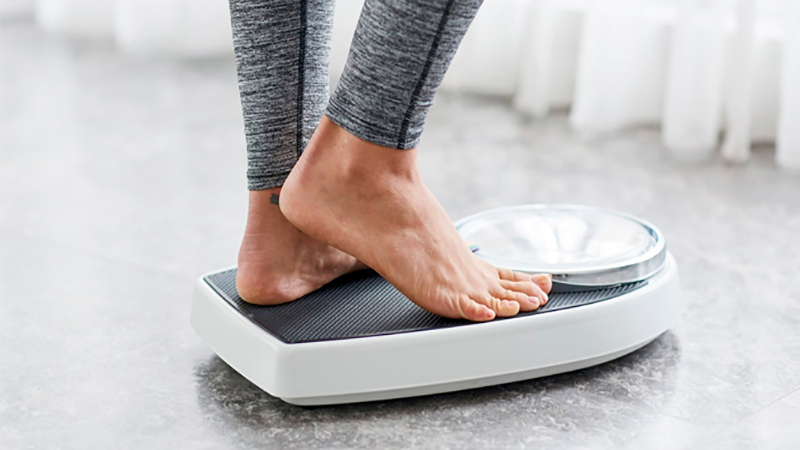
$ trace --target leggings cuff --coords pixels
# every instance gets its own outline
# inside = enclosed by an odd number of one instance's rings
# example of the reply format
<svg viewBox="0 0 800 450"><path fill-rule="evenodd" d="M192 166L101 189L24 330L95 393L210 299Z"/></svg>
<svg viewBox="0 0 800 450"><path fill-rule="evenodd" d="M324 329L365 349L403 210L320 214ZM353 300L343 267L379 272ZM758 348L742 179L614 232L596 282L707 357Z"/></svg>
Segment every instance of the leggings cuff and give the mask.
<svg viewBox="0 0 800 450"><path fill-rule="evenodd" d="M399 149L411 149L416 148L419 142L421 133L411 136L403 136L399 137L396 135L391 136L382 131L362 118L351 113L345 108L340 106L334 94L329 100L325 113L328 118L336 124L358 138L371 143L385 147Z"/></svg>
<svg viewBox="0 0 800 450"><path fill-rule="evenodd" d="M249 175L247 179L249 184L247 186L249 191L253 191L264 190L282 187L289 175L289 172L279 174L275 174L264 176L257 176Z"/></svg>

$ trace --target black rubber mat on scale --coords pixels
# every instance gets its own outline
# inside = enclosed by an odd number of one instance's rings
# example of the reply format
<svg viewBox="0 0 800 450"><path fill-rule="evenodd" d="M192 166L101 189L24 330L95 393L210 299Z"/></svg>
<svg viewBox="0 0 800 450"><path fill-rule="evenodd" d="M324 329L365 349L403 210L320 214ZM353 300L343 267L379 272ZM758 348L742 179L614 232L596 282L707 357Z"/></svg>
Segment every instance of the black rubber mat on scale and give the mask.
<svg viewBox="0 0 800 450"><path fill-rule="evenodd" d="M245 302L239 297L235 284L236 268L206 276L205 281L229 303L259 326L282 341L288 343L300 343L343 339L400 333L458 326L469 326L473 322L444 318L427 312L410 301L374 271L360 271L340 277L322 288L295 301L278 306L257 306ZM546 305L533 312L523 313L511 318L495 320L509 320L534 314L540 314L589 304L613 298L635 290L645 285L644 281L595 290L574 292L552 292Z"/></svg>

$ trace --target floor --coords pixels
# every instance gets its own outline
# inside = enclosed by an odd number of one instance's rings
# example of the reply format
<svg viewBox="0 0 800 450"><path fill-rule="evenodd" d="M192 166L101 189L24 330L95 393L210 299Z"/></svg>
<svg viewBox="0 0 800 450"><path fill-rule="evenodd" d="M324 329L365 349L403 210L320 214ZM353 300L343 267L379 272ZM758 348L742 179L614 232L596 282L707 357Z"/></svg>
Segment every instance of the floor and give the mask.
<svg viewBox="0 0 800 450"><path fill-rule="evenodd" d="M160 449L293 448L465 448L800 449L800 347L800 175L776 170L771 148L758 148L750 164L735 167L715 159L701 164L676 161L660 147L657 129L639 129L612 136L573 137L563 114L533 122L513 113L503 101L443 94L432 111L420 154L425 179L454 219L492 207L530 202L584 203L630 211L661 226L678 261L685 290L681 324L638 352L595 368L542 379L458 393L376 403L306 409L288 405L260 391L217 358L188 325L193 280L202 273L234 264L245 212L244 141L232 61L180 62L119 55L109 46L61 40L39 34L23 22L0 26L0 448Z"/></svg>

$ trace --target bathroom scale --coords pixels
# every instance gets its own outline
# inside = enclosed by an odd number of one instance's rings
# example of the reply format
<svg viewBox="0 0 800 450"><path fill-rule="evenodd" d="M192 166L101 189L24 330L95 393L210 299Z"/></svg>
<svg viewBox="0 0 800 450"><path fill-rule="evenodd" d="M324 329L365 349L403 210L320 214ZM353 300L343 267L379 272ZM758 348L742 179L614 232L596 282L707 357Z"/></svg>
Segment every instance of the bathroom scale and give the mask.
<svg viewBox="0 0 800 450"><path fill-rule="evenodd" d="M634 216L610 210L585 206L536 204L488 210L461 220L454 225L476 255L495 265L529 273L552 273L554 283L547 304L535 311L481 323L439 317L415 305L375 272L367 270L348 274L293 302L274 306L259 306L246 303L236 294L236 267L205 274L196 283L190 324L219 357L262 390L291 404L314 405L360 402L441 393L530 379L585 368L615 359L643 347L677 323L680 307L680 287L675 259L667 252L665 238L655 226Z"/></svg>

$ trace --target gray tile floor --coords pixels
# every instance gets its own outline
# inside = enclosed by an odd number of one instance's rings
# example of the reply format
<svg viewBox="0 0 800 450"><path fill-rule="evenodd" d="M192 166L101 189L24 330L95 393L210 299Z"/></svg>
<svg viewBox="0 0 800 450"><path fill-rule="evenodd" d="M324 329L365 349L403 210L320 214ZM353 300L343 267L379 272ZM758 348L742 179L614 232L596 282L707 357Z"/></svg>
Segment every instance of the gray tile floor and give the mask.
<svg viewBox="0 0 800 450"><path fill-rule="evenodd" d="M186 448L539 448L800 449L800 176L775 169L770 148L757 149L751 164L736 167L717 161L689 165L671 159L659 145L658 130L638 129L610 137L574 138L563 115L531 122L513 113L503 101L443 95L432 112L420 153L425 179L454 218L497 206L529 202L575 202L622 209L660 224L678 261L684 285L684 310L680 325L637 353L608 364L565 375L466 392L378 403L308 409L287 405L260 391L219 360L194 334L188 324L191 287L198 274L234 263L245 212L244 144L232 61L181 62L117 55L110 46L66 41L42 35L23 22L0 25L0 448L163 449Z"/></svg>

